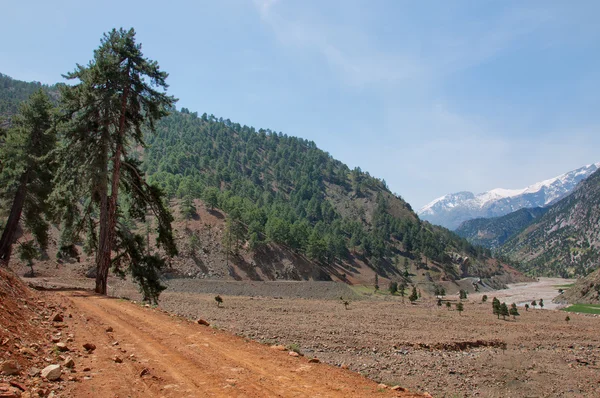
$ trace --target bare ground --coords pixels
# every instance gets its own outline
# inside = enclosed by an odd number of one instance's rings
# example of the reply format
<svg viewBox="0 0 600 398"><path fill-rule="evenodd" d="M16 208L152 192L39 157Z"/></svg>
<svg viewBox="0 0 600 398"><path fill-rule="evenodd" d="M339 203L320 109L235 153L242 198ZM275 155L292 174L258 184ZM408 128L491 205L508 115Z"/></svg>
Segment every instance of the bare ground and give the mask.
<svg viewBox="0 0 600 398"><path fill-rule="evenodd" d="M226 290L209 294L167 290L161 297L160 308L194 319L201 316L217 328L230 331L241 336L268 344L296 344L307 357L315 356L332 365L343 366L377 381L443 397L480 396L489 397L579 397L600 396L600 338L597 333L600 318L570 313L571 322L567 323L563 312L550 310L522 310L519 319L498 319L492 314L490 302L482 303L479 296L472 295L464 302L465 310L461 316L452 306L452 311L438 307L433 299L420 299L417 305L404 304L399 297L374 296L367 300L352 301L347 311L339 300L284 298L267 297L260 284L254 284L254 297L228 295ZM539 299L543 291L549 292L564 281L550 281L540 285L516 286L517 295ZM137 292L126 285L112 282L112 294L137 299ZM515 296L513 290L490 293L506 301ZM223 308L218 308L214 299L215 294L221 294L225 301Z"/></svg>

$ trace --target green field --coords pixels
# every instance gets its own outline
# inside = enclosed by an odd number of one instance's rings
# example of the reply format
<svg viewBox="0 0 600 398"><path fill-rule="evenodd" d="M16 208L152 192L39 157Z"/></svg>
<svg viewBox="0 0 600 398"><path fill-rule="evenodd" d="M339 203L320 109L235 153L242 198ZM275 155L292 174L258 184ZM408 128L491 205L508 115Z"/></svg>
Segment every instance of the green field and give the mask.
<svg viewBox="0 0 600 398"><path fill-rule="evenodd" d="M559 285L555 285L552 287L559 289L567 289L572 287L576 283L573 283L569 284Z"/></svg>
<svg viewBox="0 0 600 398"><path fill-rule="evenodd" d="M568 307L562 309L563 311L580 313L599 314L600 314L600 305L588 304L575 304Z"/></svg>

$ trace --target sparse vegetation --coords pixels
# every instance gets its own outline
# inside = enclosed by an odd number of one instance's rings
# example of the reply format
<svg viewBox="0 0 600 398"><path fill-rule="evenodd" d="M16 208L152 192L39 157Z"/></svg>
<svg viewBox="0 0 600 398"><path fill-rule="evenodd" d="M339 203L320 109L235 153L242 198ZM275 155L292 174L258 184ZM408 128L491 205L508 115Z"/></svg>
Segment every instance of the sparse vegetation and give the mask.
<svg viewBox="0 0 600 398"><path fill-rule="evenodd" d="M482 302L485 302L483 303L487 302L488 298L488 297L487 295L483 295L482 298Z"/></svg>
<svg viewBox="0 0 600 398"><path fill-rule="evenodd" d="M458 302L457 304L456 302L456 309L459 313L461 316L464 309L464 304L462 302Z"/></svg>
<svg viewBox="0 0 600 398"><path fill-rule="evenodd" d="M216 302L218 307L220 307L222 305L223 301L222 297L220 295L216 295L218 296L214 296L216 297L214 298Z"/></svg>

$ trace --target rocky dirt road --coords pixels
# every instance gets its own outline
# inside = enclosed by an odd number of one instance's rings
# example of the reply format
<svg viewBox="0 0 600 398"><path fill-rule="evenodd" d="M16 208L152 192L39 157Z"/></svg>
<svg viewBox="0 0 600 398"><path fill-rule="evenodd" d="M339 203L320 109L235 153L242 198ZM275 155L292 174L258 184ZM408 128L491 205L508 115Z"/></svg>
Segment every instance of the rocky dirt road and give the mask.
<svg viewBox="0 0 600 398"><path fill-rule="evenodd" d="M73 347L92 342L98 347L92 352L77 356L78 373L85 368L84 377L65 391L66 396L85 397L277 397L362 397L374 395L380 397L393 396L412 397L418 395L382 388L376 383L350 371L319 363L310 363L307 357L291 357L287 351L279 351L252 341L166 313L158 309L150 308L124 300L102 297L90 293L77 291L59 293L72 317L64 317L74 337Z"/></svg>

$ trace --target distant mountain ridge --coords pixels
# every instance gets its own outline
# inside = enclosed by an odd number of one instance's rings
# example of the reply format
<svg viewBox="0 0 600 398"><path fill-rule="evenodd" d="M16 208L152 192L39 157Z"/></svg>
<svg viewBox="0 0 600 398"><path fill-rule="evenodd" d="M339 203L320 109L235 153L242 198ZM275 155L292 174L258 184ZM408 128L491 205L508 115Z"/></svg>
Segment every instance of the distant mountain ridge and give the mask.
<svg viewBox="0 0 600 398"><path fill-rule="evenodd" d="M568 277L585 275L600 267L600 171L597 171L584 181L569 195L549 207L547 212L525 228L522 232L511 237L499 250L501 254L521 263L521 270L537 275L559 276Z"/></svg>
<svg viewBox="0 0 600 398"><path fill-rule="evenodd" d="M460 236L466 239L473 244L482 246L491 249L495 249L501 246L511 237L522 230L536 219L540 217L548 211L548 208L537 207L535 208L524 208L500 217L486 218L478 218L466 221L461 224L455 232Z"/></svg>
<svg viewBox="0 0 600 398"><path fill-rule="evenodd" d="M484 218L499 217L523 208L545 207L563 198L574 190L578 184L600 168L600 162L590 164L550 179L539 182L522 189L506 189L498 188L475 195L471 192L466 191L448 194L434 200L420 209L417 213L421 219L440 225L452 230L457 229L463 222L477 218Z"/></svg>

